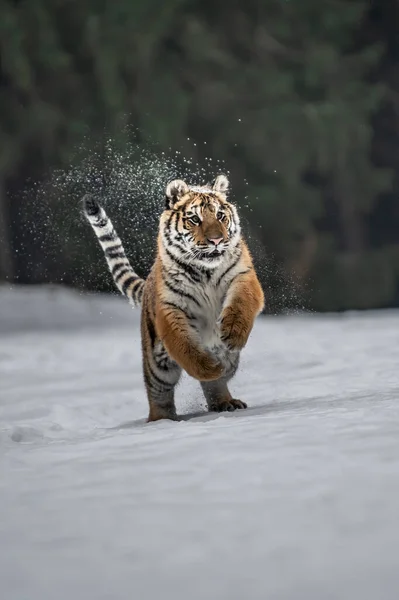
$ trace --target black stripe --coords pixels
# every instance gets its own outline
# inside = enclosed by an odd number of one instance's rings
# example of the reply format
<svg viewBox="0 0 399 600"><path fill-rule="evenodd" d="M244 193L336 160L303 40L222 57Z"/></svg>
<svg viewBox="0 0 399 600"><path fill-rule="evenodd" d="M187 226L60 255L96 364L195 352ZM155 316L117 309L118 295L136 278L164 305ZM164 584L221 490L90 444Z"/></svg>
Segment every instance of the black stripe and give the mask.
<svg viewBox="0 0 399 600"><path fill-rule="evenodd" d="M108 217L97 217L93 222L93 224L95 228L103 228L107 225L109 221Z"/></svg>
<svg viewBox="0 0 399 600"><path fill-rule="evenodd" d="M165 229L164 228L163 233L163 234L169 246L179 248L180 251L181 249L181 252L186 253L187 251L184 246L171 238L170 232Z"/></svg>
<svg viewBox="0 0 399 600"><path fill-rule="evenodd" d="M104 234L98 237L99 241L102 242L109 242L117 240L118 236L117 236L115 231L114 231L109 234Z"/></svg>
<svg viewBox="0 0 399 600"><path fill-rule="evenodd" d="M172 360L165 350L160 354L156 354L154 353L153 357L156 365L158 369L164 372L172 372L176 371L179 367L176 362Z"/></svg>
<svg viewBox="0 0 399 600"><path fill-rule="evenodd" d="M123 249L122 243L119 240L112 246L110 246L104 249L104 252L107 253L111 253L115 250L116 251L124 250Z"/></svg>
<svg viewBox="0 0 399 600"><path fill-rule="evenodd" d="M230 286L231 284L238 276L248 273L250 270L251 272L251 267L250 267L246 269L242 271L241 271L234 276L230 283Z"/></svg>
<svg viewBox="0 0 399 600"><path fill-rule="evenodd" d="M121 285L122 290L125 295L127 294L127 291L130 285L138 279L139 279L137 275L132 275L128 277Z"/></svg>
<svg viewBox="0 0 399 600"><path fill-rule="evenodd" d="M197 306L201 307L200 303L198 301L195 297L172 286L168 280L164 279L165 284L172 292L181 297L184 297L190 300L196 304Z"/></svg>
<svg viewBox="0 0 399 600"><path fill-rule="evenodd" d="M190 265L189 265L180 259L174 256L166 246L165 251L169 258L173 261L182 269L185 276L190 278L193 282L197 283L201 283L201 278L197 271Z"/></svg>
<svg viewBox="0 0 399 600"><path fill-rule="evenodd" d="M130 266L124 265L124 267L117 275L113 274L115 282L118 282L123 276L132 271L131 267ZM120 265L119 266L120 268Z"/></svg>
<svg viewBox="0 0 399 600"><path fill-rule="evenodd" d="M241 258L241 252L240 254L237 258L224 272L218 279L215 284L217 286L219 285L221 281L238 263Z"/></svg>
<svg viewBox="0 0 399 600"><path fill-rule="evenodd" d="M147 368L150 375L158 384L159 385L163 387L161 389L174 387L174 385L166 381L165 381L159 377L154 373L152 368L150 364L148 362L147 364Z"/></svg>
<svg viewBox="0 0 399 600"><path fill-rule="evenodd" d="M141 298L144 286L145 280L138 278L137 280L137 284L133 286L133 287L131 290L132 295L134 294L136 299L140 299Z"/></svg>
<svg viewBox="0 0 399 600"><path fill-rule="evenodd" d="M151 373L148 373L147 370L144 370L144 379L147 387L149 388L158 395L162 394L166 391L168 391L165 387L164 385L160 386L156 384L154 380L151 377ZM145 368L148 369L148 367Z"/></svg>
<svg viewBox="0 0 399 600"><path fill-rule="evenodd" d="M107 258L115 259L119 258L122 259L126 258L126 256L122 247L123 246L117 246L117 248L121 248L119 250L109 249L105 249L104 252Z"/></svg>
<svg viewBox="0 0 399 600"><path fill-rule="evenodd" d="M125 267L129 269L129 270L131 269L130 264L129 264L125 262L118 262L112 267L111 274L115 277L117 271L123 267Z"/></svg>
<svg viewBox="0 0 399 600"><path fill-rule="evenodd" d="M171 223L173 218L176 213L172 212L167 221L165 225L165 229L169 234Z"/></svg>
<svg viewBox="0 0 399 600"><path fill-rule="evenodd" d="M136 297L140 290L138 289L141 288L144 284L144 280L137 276L137 280L135 284L131 287L129 291L132 296L135 295Z"/></svg>
<svg viewBox="0 0 399 600"><path fill-rule="evenodd" d="M178 310L184 314L188 319L195 319L195 316L185 310L178 305L172 302L168 301L164 301L161 303L165 306L168 306L174 309Z"/></svg>
<svg viewBox="0 0 399 600"><path fill-rule="evenodd" d="M169 367L169 360L167 357L160 359L164 362L163 363L162 365L154 356L154 359L158 369L161 371L165 372L165 373L175 369L177 367L174 367L171 363Z"/></svg>
<svg viewBox="0 0 399 600"><path fill-rule="evenodd" d="M156 333L154 324L151 319L149 319L145 322L146 324L148 333L150 338L151 346L153 349L155 344L156 338Z"/></svg>
<svg viewBox="0 0 399 600"><path fill-rule="evenodd" d="M163 232L168 242L172 245L173 245L173 243L171 239L171 235L172 225L176 231L178 227L178 223L181 216L180 213L175 212L171 214L171 215L165 224L165 228L164 226ZM183 247L182 246L182 251L185 251ZM172 221L176 221L174 222L172 224Z"/></svg>

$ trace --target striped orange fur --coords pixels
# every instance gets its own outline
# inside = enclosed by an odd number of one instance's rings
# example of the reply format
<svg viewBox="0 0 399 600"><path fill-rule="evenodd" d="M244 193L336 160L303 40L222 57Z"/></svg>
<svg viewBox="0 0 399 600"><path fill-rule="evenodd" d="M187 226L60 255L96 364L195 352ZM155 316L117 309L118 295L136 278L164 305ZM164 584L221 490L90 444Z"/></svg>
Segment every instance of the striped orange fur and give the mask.
<svg viewBox="0 0 399 600"><path fill-rule="evenodd" d="M141 332L144 378L149 404L149 421L177 418L174 400L174 391L183 370L199 381L210 410L228 411L247 407L243 401L232 398L227 385L238 368L240 352L247 342L256 317L264 308L264 295L255 271L250 253L241 233L239 218L235 206L227 200L228 179L220 174L211 185L191 187L181 180L171 181L166 188L166 206L160 218L156 259L146 280L139 277L132 268L126 256L121 242L103 208L88 194L84 199L84 212L98 239L117 287L133 306L141 305Z"/></svg>

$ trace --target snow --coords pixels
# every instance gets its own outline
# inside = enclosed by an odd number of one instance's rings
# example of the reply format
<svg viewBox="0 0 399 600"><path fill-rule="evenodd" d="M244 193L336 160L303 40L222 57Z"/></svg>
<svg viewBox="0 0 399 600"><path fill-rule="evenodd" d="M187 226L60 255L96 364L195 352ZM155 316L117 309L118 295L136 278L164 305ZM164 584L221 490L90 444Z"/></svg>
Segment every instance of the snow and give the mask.
<svg viewBox="0 0 399 600"><path fill-rule="evenodd" d="M224 415L206 414L198 384L186 376L178 390L178 412L187 416L180 422L145 423L147 407L141 373L139 315L121 298L82 294L61 288L4 288L0 290L0 580L3 600L113 600L136 599L188 600L217 599L396 600L399 583L399 312L387 311L322 316L310 315L259 318L242 358L241 367L231 387L235 396L249 402L248 410Z"/></svg>

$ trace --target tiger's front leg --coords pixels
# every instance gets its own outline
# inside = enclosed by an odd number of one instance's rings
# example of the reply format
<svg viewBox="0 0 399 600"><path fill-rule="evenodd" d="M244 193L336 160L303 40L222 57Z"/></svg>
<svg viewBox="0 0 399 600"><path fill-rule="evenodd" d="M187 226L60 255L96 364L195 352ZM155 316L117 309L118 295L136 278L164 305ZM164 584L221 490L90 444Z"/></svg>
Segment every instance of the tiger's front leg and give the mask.
<svg viewBox="0 0 399 600"><path fill-rule="evenodd" d="M233 411L237 409L243 409L247 408L247 404L241 400L233 398L228 388L228 382L235 374L237 370L239 362L239 352L230 353L229 363L224 376L217 381L201 382L201 386L208 405L209 410L218 412Z"/></svg>
<svg viewBox="0 0 399 600"><path fill-rule="evenodd" d="M207 352L201 347L200 342L196 337L196 332L190 325L188 318L183 309L176 306L172 306L170 302L161 302L158 308L157 315L157 330L162 341L170 357L183 369L191 376L200 381L211 381L219 379L224 374L224 367L218 359Z"/></svg>
<svg viewBox="0 0 399 600"><path fill-rule="evenodd" d="M246 344L253 327L255 319L262 310L264 305L264 295L261 286L252 267L245 273L239 276L233 281L227 294L219 320L221 339L230 350L241 350Z"/></svg>

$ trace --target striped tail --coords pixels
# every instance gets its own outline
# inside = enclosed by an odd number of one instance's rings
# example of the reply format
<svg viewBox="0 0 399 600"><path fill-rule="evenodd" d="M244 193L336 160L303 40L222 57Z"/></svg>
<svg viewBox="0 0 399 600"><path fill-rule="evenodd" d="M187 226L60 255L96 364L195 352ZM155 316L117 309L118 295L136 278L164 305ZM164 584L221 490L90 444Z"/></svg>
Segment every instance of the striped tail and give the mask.
<svg viewBox="0 0 399 600"><path fill-rule="evenodd" d="M95 233L104 252L107 263L116 285L122 294L126 296L132 306L139 306L141 303L145 281L134 272L126 255L120 239L115 231L111 221L106 214L104 210L92 196L88 194L83 197L83 206L85 216L90 223Z"/></svg>

